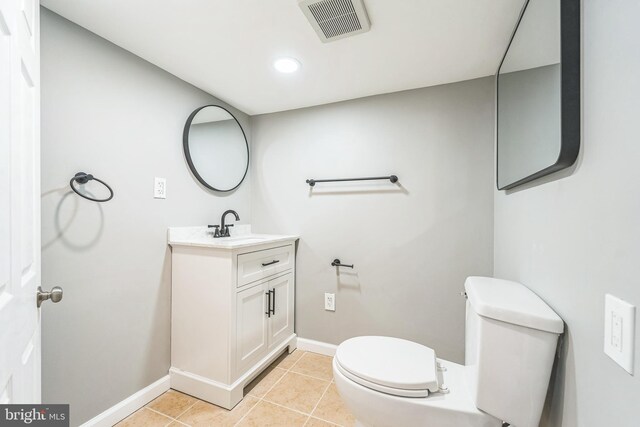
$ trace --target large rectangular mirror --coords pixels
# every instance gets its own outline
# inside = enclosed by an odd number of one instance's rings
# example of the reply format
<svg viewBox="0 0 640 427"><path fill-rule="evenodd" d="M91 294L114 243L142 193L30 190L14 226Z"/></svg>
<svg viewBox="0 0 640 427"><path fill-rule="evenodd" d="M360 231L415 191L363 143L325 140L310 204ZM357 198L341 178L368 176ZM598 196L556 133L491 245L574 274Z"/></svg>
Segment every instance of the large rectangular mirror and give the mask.
<svg viewBox="0 0 640 427"><path fill-rule="evenodd" d="M577 158L580 142L580 0L527 0L497 74L497 185L500 190L509 189L572 165Z"/></svg>

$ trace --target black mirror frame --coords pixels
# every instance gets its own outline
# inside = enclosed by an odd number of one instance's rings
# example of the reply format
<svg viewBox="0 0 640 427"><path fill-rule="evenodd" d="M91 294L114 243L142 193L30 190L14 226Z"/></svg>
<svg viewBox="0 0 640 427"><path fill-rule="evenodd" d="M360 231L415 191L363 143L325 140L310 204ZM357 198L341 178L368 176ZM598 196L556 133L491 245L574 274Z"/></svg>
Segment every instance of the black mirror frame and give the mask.
<svg viewBox="0 0 640 427"><path fill-rule="evenodd" d="M496 86L495 98L496 105L496 185L498 190L508 190L571 166L576 162L579 153L581 141L581 55L580 0L560 0L561 29L561 136L560 153L555 163L533 174L500 188L499 175L499 162L498 109L499 73L511 45L525 13L530 0L527 0L523 8L495 76Z"/></svg>
<svg viewBox="0 0 640 427"><path fill-rule="evenodd" d="M211 190L219 192L229 192L233 191L239 187L245 179L248 172L250 157L250 153L246 134L242 126L235 116L225 107L218 105L211 104L200 107L193 111L189 116L186 122L183 132L183 151L190 170L194 176L202 185ZM189 149L189 133L192 122L198 112L207 107L217 107L222 109L228 113L235 121L238 125L243 135L247 151L247 164L242 178L238 184L232 188L223 190L214 187L207 183L197 171L191 157Z"/></svg>

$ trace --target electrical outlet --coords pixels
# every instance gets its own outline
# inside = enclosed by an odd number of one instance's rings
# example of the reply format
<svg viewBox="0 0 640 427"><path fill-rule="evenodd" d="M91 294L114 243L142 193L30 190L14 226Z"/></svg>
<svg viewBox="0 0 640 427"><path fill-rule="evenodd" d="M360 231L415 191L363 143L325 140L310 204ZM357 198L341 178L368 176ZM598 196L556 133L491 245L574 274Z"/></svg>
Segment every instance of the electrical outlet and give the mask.
<svg viewBox="0 0 640 427"><path fill-rule="evenodd" d="M154 198L159 199L166 199L166 178L155 177L154 180Z"/></svg>
<svg viewBox="0 0 640 427"><path fill-rule="evenodd" d="M629 373L633 375L634 348L635 328L635 307L628 303L607 293L605 300L604 352L612 359L621 366Z"/></svg>
<svg viewBox="0 0 640 427"><path fill-rule="evenodd" d="M325 293L325 310L331 311L335 311L335 294L333 293Z"/></svg>

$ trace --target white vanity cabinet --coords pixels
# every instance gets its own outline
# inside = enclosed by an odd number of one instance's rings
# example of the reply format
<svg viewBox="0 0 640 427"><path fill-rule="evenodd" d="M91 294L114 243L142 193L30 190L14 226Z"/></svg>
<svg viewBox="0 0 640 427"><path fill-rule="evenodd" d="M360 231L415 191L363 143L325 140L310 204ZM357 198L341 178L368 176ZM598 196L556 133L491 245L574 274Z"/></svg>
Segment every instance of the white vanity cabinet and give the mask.
<svg viewBox="0 0 640 427"><path fill-rule="evenodd" d="M185 238L169 229L169 243L172 248L172 320L170 384L172 388L229 409L236 405L243 397L243 388L286 349L290 352L296 348L296 337L294 330L295 272L295 236L269 236L251 235L244 238L219 239L205 238Z"/></svg>

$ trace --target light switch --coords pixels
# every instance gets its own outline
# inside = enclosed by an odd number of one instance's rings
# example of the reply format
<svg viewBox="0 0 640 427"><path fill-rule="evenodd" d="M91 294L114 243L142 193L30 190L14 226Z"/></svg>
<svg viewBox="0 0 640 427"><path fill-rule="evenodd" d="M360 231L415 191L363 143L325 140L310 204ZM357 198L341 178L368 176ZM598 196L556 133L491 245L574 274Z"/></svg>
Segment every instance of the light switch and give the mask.
<svg viewBox="0 0 640 427"><path fill-rule="evenodd" d="M166 178L156 177L154 179L154 198L159 199L166 199Z"/></svg>
<svg viewBox="0 0 640 427"><path fill-rule="evenodd" d="M607 355L631 374L633 373L635 326L635 306L632 305L614 296L607 294L605 297L605 317L604 340L604 351Z"/></svg>

